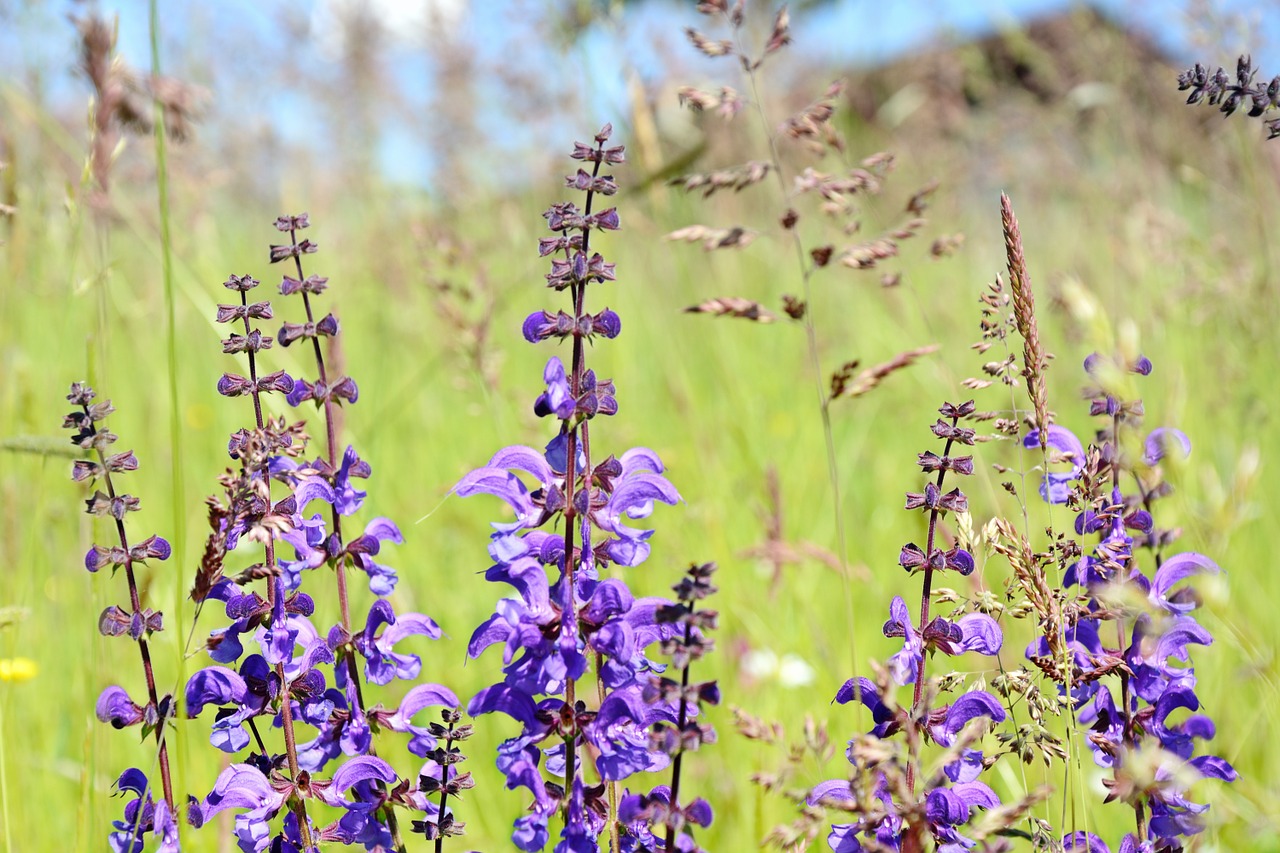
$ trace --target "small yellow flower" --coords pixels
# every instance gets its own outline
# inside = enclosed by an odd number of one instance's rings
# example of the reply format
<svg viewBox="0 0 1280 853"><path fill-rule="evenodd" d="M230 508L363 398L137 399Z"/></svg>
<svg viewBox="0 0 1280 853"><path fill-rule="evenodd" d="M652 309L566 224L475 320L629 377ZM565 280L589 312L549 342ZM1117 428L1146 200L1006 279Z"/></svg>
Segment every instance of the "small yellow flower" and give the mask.
<svg viewBox="0 0 1280 853"><path fill-rule="evenodd" d="M38 669L36 662L28 658L18 657L10 659L0 658L0 682L22 682L32 679L37 675Z"/></svg>

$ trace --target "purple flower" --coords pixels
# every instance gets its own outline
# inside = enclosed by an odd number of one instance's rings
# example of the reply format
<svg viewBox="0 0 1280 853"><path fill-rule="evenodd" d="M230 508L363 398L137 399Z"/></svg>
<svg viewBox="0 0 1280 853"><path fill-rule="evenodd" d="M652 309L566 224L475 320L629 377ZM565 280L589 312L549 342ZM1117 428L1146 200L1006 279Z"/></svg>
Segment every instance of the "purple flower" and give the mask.
<svg viewBox="0 0 1280 853"><path fill-rule="evenodd" d="M1051 424L1047 429L1048 433L1047 445L1054 451L1049 458L1050 463L1065 463L1071 466L1070 472L1045 472L1040 488L1041 497L1048 502L1054 504L1066 504L1071 490L1069 484L1078 477L1083 468L1085 457L1083 445L1073 433L1065 428ZM1027 433L1023 440L1023 446L1027 449L1040 449L1040 430L1034 429Z"/></svg>
<svg viewBox="0 0 1280 853"><path fill-rule="evenodd" d="M96 715L101 722L110 723L113 728L120 729L130 726L140 724L144 718L143 708L135 703L123 688L116 686L110 686L101 693L96 704Z"/></svg>
<svg viewBox="0 0 1280 853"><path fill-rule="evenodd" d="M349 516L358 511L367 496L367 492L356 489L351 481L355 478L367 479L371 474L371 466L359 458L353 447L348 446L345 451L339 468L334 477L334 489L335 499L333 503L341 516Z"/></svg>
<svg viewBox="0 0 1280 853"><path fill-rule="evenodd" d="M407 693L395 713L381 718L382 724L393 731L411 734L408 750L415 755L425 757L436 745L436 738L430 734L430 729L413 726L411 720L422 710L429 707L441 706L452 709L459 707L459 701L452 691L438 684L422 684L414 687Z"/></svg>
<svg viewBox="0 0 1280 853"><path fill-rule="evenodd" d="M316 513L309 519L304 520L301 515L295 516L292 529L280 535L281 540L293 546L296 559L292 560L283 559L277 554L277 564L285 577L285 589L292 592L300 587L302 580L302 571L315 569L325 564L329 556L324 547L326 538L326 530L324 518L320 513Z"/></svg>
<svg viewBox="0 0 1280 853"><path fill-rule="evenodd" d="M242 810L235 817L234 832L242 850L257 852L266 849L270 841L269 821L277 815L286 800L286 794L275 789L259 769L248 764L232 764L220 773L211 792L201 801L193 802L188 815L190 822L197 828L204 826L215 815L227 809Z"/></svg>
<svg viewBox="0 0 1280 853"><path fill-rule="evenodd" d="M599 822L585 807L583 785L581 777L575 777L568 803L564 827L561 836L561 840L554 849L555 853L597 853L598 849L597 839L600 831Z"/></svg>
<svg viewBox="0 0 1280 853"><path fill-rule="evenodd" d="M199 715L206 704L222 707L235 706L236 710L229 715L220 714L213 726L210 741L216 748L229 753L237 753L250 743L250 734L242 727L249 718L262 712L270 690L272 674L264 659L257 655L252 655L241 668L257 680L259 692L251 691L245 678L230 669L220 666L208 667L193 674L186 686L186 705L188 715L193 718Z"/></svg>
<svg viewBox="0 0 1280 853"><path fill-rule="evenodd" d="M1187 588L1171 593L1172 588L1185 579L1201 573L1217 574L1222 570L1208 557L1197 553L1187 552L1175 555L1165 560L1155 572L1148 597L1153 605L1175 615L1185 615L1198 606L1199 602Z"/></svg>
<svg viewBox="0 0 1280 853"><path fill-rule="evenodd" d="M404 540L397 526L387 518L375 518L367 524L363 534L347 546L346 551L351 557L354 564L368 575L370 580L369 588L375 595L384 596L392 594L398 578L394 569L377 563L373 558L378 555L383 542L390 541L396 544L402 544Z"/></svg>
<svg viewBox="0 0 1280 853"><path fill-rule="evenodd" d="M122 819L112 821L113 832L108 835L108 843L113 853L142 853L146 846L146 835L152 833L160 840L154 849L158 853L178 853L179 848L177 823L166 802L162 800L157 803L154 799L146 775L136 768L130 768L122 773L113 785L121 795L132 794L133 798L126 803Z"/></svg>
<svg viewBox="0 0 1280 853"><path fill-rule="evenodd" d="M1143 461L1150 466L1156 465L1172 450L1174 455L1182 460L1190 456L1191 450L1191 442L1187 435L1178 429L1159 427L1150 432L1144 442Z"/></svg>
<svg viewBox="0 0 1280 853"><path fill-rule="evenodd" d="M931 722L929 729L930 736L938 743L944 746L951 746L959 734L970 722L981 717L986 717L997 723L1004 721L1006 714L998 699L986 691L971 691L963 695L951 705L939 713L940 721L936 723Z"/></svg>
<svg viewBox="0 0 1280 853"><path fill-rule="evenodd" d="M990 787L978 780L942 788L935 788L928 793L925 802L925 814L931 831L938 844L938 853L960 853L973 847L974 843L957 832L956 827L967 823L974 808L990 809L1001 806L1000 801Z"/></svg>
<svg viewBox="0 0 1280 853"><path fill-rule="evenodd" d="M552 414L564 421L574 414L577 404L570 390L563 363L558 357L553 356L547 362L543 376L547 391L538 397L534 407L535 414L542 417Z"/></svg>
<svg viewBox="0 0 1280 853"><path fill-rule="evenodd" d="M907 606L901 596L895 596L891 602L890 613L890 620L886 622L882 630L886 637L903 637L903 648L889 658L890 672L896 684L904 686L915 682L919 666L923 658L923 645L911 621Z"/></svg>
<svg viewBox="0 0 1280 853"><path fill-rule="evenodd" d="M366 677L370 683L380 685L388 684L395 678L411 680L417 677L421 669L421 661L419 656L393 653L392 649L401 640L409 636L420 635L439 640L441 632L436 623L426 616L415 613L396 615L388 602L379 598L370 609L365 630L353 638L356 648L366 660ZM388 626L380 637L376 633L384 625Z"/></svg>
<svg viewBox="0 0 1280 853"><path fill-rule="evenodd" d="M535 504L525 483L513 472L522 471L533 475L539 483L545 504L555 504L551 494L561 494L554 484L554 472L542 454L530 447L514 446L505 448L493 456L487 465L469 473L455 485L453 491L461 497L484 493L498 497L508 504L516 514L516 524L502 526L503 533L536 527L546 520L543 508Z"/></svg>

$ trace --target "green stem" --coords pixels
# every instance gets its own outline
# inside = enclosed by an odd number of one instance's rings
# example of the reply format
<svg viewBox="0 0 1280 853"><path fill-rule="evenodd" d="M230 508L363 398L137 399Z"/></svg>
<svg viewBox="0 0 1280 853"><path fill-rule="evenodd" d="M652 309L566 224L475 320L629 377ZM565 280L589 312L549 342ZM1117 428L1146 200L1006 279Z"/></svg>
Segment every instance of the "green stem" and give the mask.
<svg viewBox="0 0 1280 853"><path fill-rule="evenodd" d="M186 529L183 437L178 374L176 314L172 251L172 236L167 165L167 143L163 105L156 99L153 104L153 135L155 143L157 195L166 322L166 360L169 391L169 420L172 546L177 562L181 563L185 553L187 533ZM149 0L149 22L152 78L157 80L161 73L159 42L159 13L157 0ZM185 598L180 584L175 584L173 606L174 630L179 638L183 633ZM176 655L176 683L185 684L185 656L180 648ZM177 743L178 759L176 766L180 768L186 765L184 743L180 737Z"/></svg>

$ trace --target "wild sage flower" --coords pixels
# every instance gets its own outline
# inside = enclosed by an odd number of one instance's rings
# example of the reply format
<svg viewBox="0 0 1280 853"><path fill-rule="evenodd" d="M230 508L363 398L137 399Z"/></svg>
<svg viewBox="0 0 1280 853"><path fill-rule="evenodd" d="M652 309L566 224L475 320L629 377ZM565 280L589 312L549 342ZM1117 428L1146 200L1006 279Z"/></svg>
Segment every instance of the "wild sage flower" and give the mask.
<svg viewBox="0 0 1280 853"><path fill-rule="evenodd" d="M223 342L224 352L247 354L248 376L226 374L218 384L221 394L253 397L255 426L233 434L227 449L240 468L221 477L224 499L210 498L212 532L193 594L201 601L222 602L230 624L211 633L208 647L216 664L196 672L185 686L188 712L194 718L207 707L217 708L209 740L218 750L246 757L224 770L208 795L192 803L188 817L199 827L224 810L236 810L235 834L242 849L312 851L322 842L405 850L394 810L404 807L420 817L413 826L438 826L440 835L460 835L463 826L428 796L444 789L455 796L470 785L469 774L456 774L459 752L437 753L437 724L414 726L413 717L433 704L445 706L447 720L460 703L446 687L429 684L415 686L395 711L366 705L365 687L419 676L421 659L395 647L408 636L440 637L436 623L421 614L397 614L385 599L373 602L363 631L352 630L344 569L351 565L366 572L376 595L392 591L396 572L374 561L385 541L402 542L400 531L390 519L376 518L345 542L340 519L358 512L368 494L351 481L370 477L371 469L350 447L338 460L334 401L354 403L359 395L351 379L327 380L317 338L339 332L335 317L312 321L310 297L323 291L324 279L301 276L301 255L315 252L316 245L295 235L310 224L305 214L278 219L276 228L291 233L290 245L271 247L272 261L294 259L300 278L285 277L282 293L302 292L309 320L300 324L285 323L276 341L313 340L321 378L315 382L296 381L282 372L258 376L258 354L274 343L250 322L274 318L269 302L248 302L247 293L259 284L250 276L231 276L226 287L241 294L240 304L218 306L219 322L240 322L244 328ZM306 462L304 424L264 418L261 394L283 392L293 404L309 399L325 410L328 456ZM410 751L426 760L421 773L434 780L441 765L447 771L425 788L403 779L374 750L374 736L382 730L408 733ZM341 621L322 633L312 622L316 604L301 588L308 573L327 564L336 570ZM225 555L248 544L262 545L264 559L232 578L222 572ZM309 799L340 810L342 816L326 826L315 825L307 809ZM267 745L262 731L267 725L283 730L283 753ZM329 519L307 508L316 499L330 505ZM277 557L278 542L293 546L294 560ZM343 755L350 756L325 779L318 776ZM250 637L258 650L245 656L244 636ZM243 587L265 580L265 595ZM317 736L305 741L303 726L313 727ZM273 487L289 493L275 501ZM356 662L365 659L364 678Z"/></svg>
<svg viewBox="0 0 1280 853"><path fill-rule="evenodd" d="M1222 757L1198 753L1197 741L1207 741L1216 734L1212 720L1200 712L1190 646L1212 644L1212 635L1191 615L1201 601L1184 580L1221 571L1210 558L1192 551L1165 556L1174 534L1156 529L1153 512L1155 500L1170 492L1159 465L1168 455L1188 456L1191 442L1181 430L1159 427L1138 441L1144 409L1141 401L1122 397L1124 372L1145 376L1153 370L1145 356L1126 361L1092 355L1083 366L1096 384L1090 391L1092 415L1105 419L1097 441L1085 449L1079 439L1061 426L1051 426L1048 444L1071 462L1071 473L1048 474L1041 494L1051 502L1068 504L1075 513L1075 534L1099 538L1064 575L1064 585L1082 587L1086 598L1080 617L1064 631L1073 658L1068 683L1060 684L1081 724L1089 730L1088 742L1096 765L1110 769L1107 801L1120 800L1133 808L1138 832L1125 834L1118 849L1124 853L1182 851L1188 837L1202 830L1205 805L1188 800L1187 777L1234 781L1237 772ZM1063 838L1064 850L1109 853L1110 849L1098 836L1076 831ZM1052 662L1048 641L1043 637L1027 648L1028 659L1047 666ZM1026 447L1040 449L1040 435L1034 430L1023 439ZM1149 551L1149 569L1143 569L1140 549Z"/></svg>
<svg viewBox="0 0 1280 853"><path fill-rule="evenodd" d="M975 843L960 833L975 809L992 809L1002 805L993 790L978 778L990 763L975 745L983 724L974 721L1002 722L1007 716L997 697L983 690L967 691L948 704L932 707L938 687L926 678L927 660L936 654L951 656L972 652L995 657L1003 644L1003 633L994 619L979 610L954 618L929 615L934 577L947 569L967 576L976 568L971 553L958 546L944 550L938 543L938 523L943 514L968 512L967 498L959 488L943 491L946 474L972 475L972 456L952 456L954 446L974 444L975 431L958 424L976 411L972 401L961 404L946 403L931 431L945 442L942 453L922 452L916 461L930 478L921 492L906 493L905 509L922 511L928 515L926 545L909 543L900 550L899 563L909 574L923 574L920 617L914 624L904 598L894 596L882 633L889 638L902 638L902 648L889 659L888 678L875 681L865 677L850 678L835 695L837 703L859 702L870 711L874 728L850 741L848 756L855 769L851 778L829 780L815 787L808 798L810 805L826 805L854 813L854 822L833 824L827 842L838 853L855 853L866 848L919 849L925 837L931 837L939 850L966 850ZM940 775L922 778L921 739L931 740L954 754ZM869 760L870 751L886 752L874 743L901 734L906 737L905 757L889 749L892 760ZM890 686L914 685L911 705L902 708L895 705ZM917 792L917 782L924 782L925 790Z"/></svg>
<svg viewBox="0 0 1280 853"><path fill-rule="evenodd" d="M93 574L109 566L113 575L123 568L128 592L128 604L109 606L99 617L99 633L109 637L126 637L138 645L147 692L143 704L134 700L122 686L107 686L96 703L98 719L118 729L140 724L144 738L154 734L163 799L157 803L143 772L129 768L118 778L117 789L137 795L126 807L124 819L116 822L109 842L116 851L140 851L145 845L145 834L153 832L160 838L159 849L167 853L178 850L174 797L165 735L174 711L173 696L158 694L150 650L150 635L163 630L163 615L143 605L136 569L148 560L168 560L172 549L165 539L153 535L131 545L125 526L126 514L140 509L140 499L117 490L115 476L137 470L140 464L132 451L110 453L118 437L101 423L115 410L110 401L93 402L97 394L84 383L73 383L66 398L76 408L65 417L62 427L74 430L71 443L93 454L91 459L75 461L72 470L72 480L103 485L85 502L87 513L112 522L117 536L111 545L94 544L85 555L84 567Z"/></svg>
<svg viewBox="0 0 1280 853"><path fill-rule="evenodd" d="M493 614L473 633L468 651L475 658L492 645L503 645L504 679L474 695L467 707L472 715L501 711L521 724L520 733L501 744L497 761L509 788L527 788L532 797L530 813L516 820L513 841L521 851L541 850L549 840L551 814L564 812L558 851L595 850L601 833L608 833L615 850L622 832L618 782L637 772L659 770L669 765L668 754L652 749L647 731L658 721L676 722L677 709L671 701L646 702L649 674L662 668L645 655L650 644L677 636L677 624L661 622L657 613L666 600L635 599L621 579L600 577L607 566L638 567L649 555L652 530L631 527L625 520L647 518L656 503L676 504L680 499L656 454L643 447L604 457L592 440L593 419L618 412L615 386L586 367L586 344L616 337L622 328L618 315L606 308L590 313L586 307L587 287L616 280L615 266L592 248L592 235L621 226L616 209L593 210L598 197L616 193L617 182L601 168L625 162L623 146L606 147L612 129L607 124L590 145L575 143L571 158L589 166L566 178L566 187L586 193L583 208L571 202L555 203L543 214L553 235L539 240L539 255L552 258L546 285L557 292L568 291L571 312L539 310L522 324L527 341L570 341L570 363L552 355L543 372L544 389L534 402L534 413L558 420L556 433L543 450L520 446L504 448L453 487L457 495L491 494L506 502L515 520L493 523L486 579L510 585L518 595L498 601ZM591 708L579 686L593 664L599 702ZM601 786L589 786L579 758L584 751L593 756ZM518 473L533 479L532 490Z"/></svg>

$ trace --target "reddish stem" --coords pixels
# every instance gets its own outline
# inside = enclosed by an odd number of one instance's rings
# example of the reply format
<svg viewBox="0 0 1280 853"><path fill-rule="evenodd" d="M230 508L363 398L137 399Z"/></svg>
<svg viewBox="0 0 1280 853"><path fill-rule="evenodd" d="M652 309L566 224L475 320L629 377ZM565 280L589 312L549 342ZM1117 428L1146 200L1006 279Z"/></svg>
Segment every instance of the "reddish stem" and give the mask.
<svg viewBox="0 0 1280 853"><path fill-rule="evenodd" d="M155 737L158 748L158 757L164 800L174 815L174 801L167 749L164 733L166 721L161 719L155 730ZM144 633L137 641L147 686L149 705L159 711L159 700L149 648L149 644ZM127 556L124 565L133 615L140 614L142 609L132 559ZM117 496L107 465L105 454L100 447L96 451L103 473L103 478L109 497L114 500ZM115 518L115 524L121 548L128 556L129 546L123 518ZM98 430L89 419L89 428L95 435ZM91 411L85 403L83 409L87 419Z"/></svg>
<svg viewBox="0 0 1280 853"><path fill-rule="evenodd" d="M930 514L925 552L926 556L920 613L919 633L923 644L923 634L928 621L933 568L931 558L933 552L938 520L941 514L938 509L931 509ZM918 665L914 689L911 717L913 727L919 714L925 680L926 658L926 650L922 648L920 661ZM907 766L907 784L910 791L915 794L916 766L913 760ZM945 467L939 468L935 485L940 492L946 471ZM954 438L947 438L942 457L948 457L954 442ZM958 418L953 417L950 424L954 428L958 422Z"/></svg>

